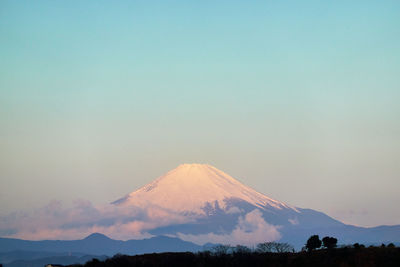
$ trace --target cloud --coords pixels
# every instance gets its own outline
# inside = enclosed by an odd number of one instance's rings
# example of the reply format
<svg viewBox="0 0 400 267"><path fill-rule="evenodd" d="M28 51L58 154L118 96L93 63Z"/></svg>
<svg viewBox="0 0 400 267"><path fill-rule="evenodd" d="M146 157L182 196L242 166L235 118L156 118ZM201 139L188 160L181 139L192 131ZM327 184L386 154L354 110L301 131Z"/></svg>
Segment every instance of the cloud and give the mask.
<svg viewBox="0 0 400 267"><path fill-rule="evenodd" d="M97 232L102 233L114 239L141 239L151 237L150 230L169 225L191 223L195 221L196 217L178 214L162 208L153 206L141 208L136 207L112 205L95 206L88 200L76 200L71 207L66 207L59 201L53 201L44 207L30 212L17 212L0 217L0 236L32 240L55 239L71 240L84 238L90 234ZM208 234L195 235L178 233L176 237L199 244L210 242L215 243L252 245L263 242L276 240L280 238L279 227L268 223L263 219L260 210L256 209L238 218L237 224L231 233L223 234L208 233ZM232 209L229 213L244 212L239 209Z"/></svg>
<svg viewBox="0 0 400 267"><path fill-rule="evenodd" d="M245 212L243 210L235 206L234 206L230 208L225 212L228 214L233 214Z"/></svg>
<svg viewBox="0 0 400 267"><path fill-rule="evenodd" d="M239 216L238 222L236 226L232 232L228 234L218 234L212 233L196 235L179 233L177 235L180 239L196 243L202 245L209 242L213 243L217 243L235 245L239 244L251 246L263 242L274 241L280 239L281 235L278 230L279 230L280 226L272 225L268 223L262 218L262 214L260 210L256 209L243 216Z"/></svg>
<svg viewBox="0 0 400 267"><path fill-rule="evenodd" d="M81 239L92 233L97 232L105 234L114 239L139 239L150 237L149 230L171 224L176 224L190 222L192 218L180 215L161 208L156 207L146 208L147 209L127 206L123 207L112 205L94 206L90 201L84 200L76 200L71 207L66 207L59 201L53 201L44 207L30 212L15 212L4 216L0 216L0 236L33 240L54 239Z"/></svg>

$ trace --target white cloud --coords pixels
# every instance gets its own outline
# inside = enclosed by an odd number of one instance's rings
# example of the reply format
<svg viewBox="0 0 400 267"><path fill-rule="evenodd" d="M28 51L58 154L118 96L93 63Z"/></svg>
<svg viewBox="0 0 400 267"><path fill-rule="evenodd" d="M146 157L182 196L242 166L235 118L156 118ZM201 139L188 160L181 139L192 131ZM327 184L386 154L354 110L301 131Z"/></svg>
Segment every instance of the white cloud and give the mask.
<svg viewBox="0 0 400 267"><path fill-rule="evenodd" d="M54 239L81 239L94 232L102 233L112 238L125 240L130 239L141 239L151 237L149 231L156 228L173 224L182 224L195 221L196 217L185 216L157 207L141 209L133 207L121 207L112 205L94 206L91 202L84 200L77 200L72 207L64 207L60 201L53 201L46 206L28 213L19 212L0 217L0 236L33 240ZM252 245L257 243L276 240L280 238L279 227L269 224L262 217L262 213L256 209L238 218L237 224L232 232L227 234L218 234L212 233L196 235L178 233L177 237L200 244L210 242L215 243ZM244 211L233 208L228 211L232 214Z"/></svg>
<svg viewBox="0 0 400 267"><path fill-rule="evenodd" d="M233 245L238 245L236 244L251 246L263 242L274 241L280 239L281 235L278 230L280 226L271 225L265 221L262 217L262 213L257 208L243 216L239 216L238 223L235 228L231 233L227 234L218 234L212 233L196 235L178 233L177 236L183 240L190 241L202 245L209 242L214 243L228 244Z"/></svg>
<svg viewBox="0 0 400 267"><path fill-rule="evenodd" d="M44 207L30 212L22 212L14 213L4 216L0 216L0 236L33 240L54 239L63 239L67 240L76 239L81 239L92 233L97 232L102 233L114 239L140 239L152 236L147 232L155 228L165 226L172 224L178 224L190 222L193 218L177 214L158 207L154 207L143 209L132 207L121 207L112 205L94 206L90 201L82 200L75 200L73 207L68 208L63 206L61 202L57 201L53 201Z"/></svg>

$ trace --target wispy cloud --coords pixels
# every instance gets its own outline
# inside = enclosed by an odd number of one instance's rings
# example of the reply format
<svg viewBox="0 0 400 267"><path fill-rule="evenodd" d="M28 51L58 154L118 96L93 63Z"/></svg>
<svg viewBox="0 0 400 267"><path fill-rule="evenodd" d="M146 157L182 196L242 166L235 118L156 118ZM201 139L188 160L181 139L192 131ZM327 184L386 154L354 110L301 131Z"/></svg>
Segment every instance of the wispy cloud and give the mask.
<svg viewBox="0 0 400 267"><path fill-rule="evenodd" d="M132 207L122 207L113 205L95 206L90 201L82 200L75 200L72 207L66 207L59 201L53 201L44 207L30 212L17 212L0 217L0 236L32 240L55 239L81 239L94 232L102 233L114 239L139 239L151 237L149 231L156 228L173 224L181 224L193 222L196 218L185 216L154 206L143 209ZM176 237L199 244L210 242L215 243L252 245L261 242L276 240L280 238L279 227L270 224L264 220L260 210L256 209L242 216L238 216L237 224L231 233L219 234L211 233L196 235L178 233Z"/></svg>
<svg viewBox="0 0 400 267"><path fill-rule="evenodd" d="M143 209L132 207L120 207L112 205L94 206L90 201L82 200L75 200L72 207L66 207L59 201L53 201L44 207L30 212L16 212L6 215L0 216L0 236L33 240L52 239L80 239L94 232L99 232L116 239L138 239L151 236L148 231L155 228L171 224L188 222L192 219L160 208L155 207Z"/></svg>

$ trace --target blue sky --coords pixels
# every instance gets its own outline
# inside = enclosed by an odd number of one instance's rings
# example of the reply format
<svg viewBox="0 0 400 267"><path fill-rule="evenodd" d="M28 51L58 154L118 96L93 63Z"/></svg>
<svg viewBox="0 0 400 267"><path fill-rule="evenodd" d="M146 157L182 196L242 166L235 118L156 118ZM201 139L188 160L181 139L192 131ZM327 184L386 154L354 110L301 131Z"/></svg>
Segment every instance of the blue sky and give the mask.
<svg viewBox="0 0 400 267"><path fill-rule="evenodd" d="M0 9L0 214L40 206L54 199L60 199L67 202L77 198L85 198L97 203L111 202L182 163L209 163L265 194L293 205L321 210L338 219L359 225L400 224L400 209L392 203L399 203L400 147L400 3L395 1L242 1L57 1L1 1Z"/></svg>

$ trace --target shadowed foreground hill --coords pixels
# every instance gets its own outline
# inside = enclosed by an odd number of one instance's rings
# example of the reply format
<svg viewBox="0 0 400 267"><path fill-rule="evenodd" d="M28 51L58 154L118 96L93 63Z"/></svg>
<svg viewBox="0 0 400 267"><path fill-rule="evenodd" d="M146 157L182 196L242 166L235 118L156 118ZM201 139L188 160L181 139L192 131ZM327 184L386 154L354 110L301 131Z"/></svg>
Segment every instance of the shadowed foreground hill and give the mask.
<svg viewBox="0 0 400 267"><path fill-rule="evenodd" d="M137 266L147 267L158 266L189 266L193 267L214 266L394 266L400 266L400 248L389 248L371 247L358 249L350 248L344 248L329 250L319 250L311 252L289 253L242 253L215 255L206 252L194 254L192 253L172 253L150 254L130 256L117 255L104 261L93 260L83 265L71 265L68 267L76 267L80 266L89 267L112 267L116 266L120 267Z"/></svg>

